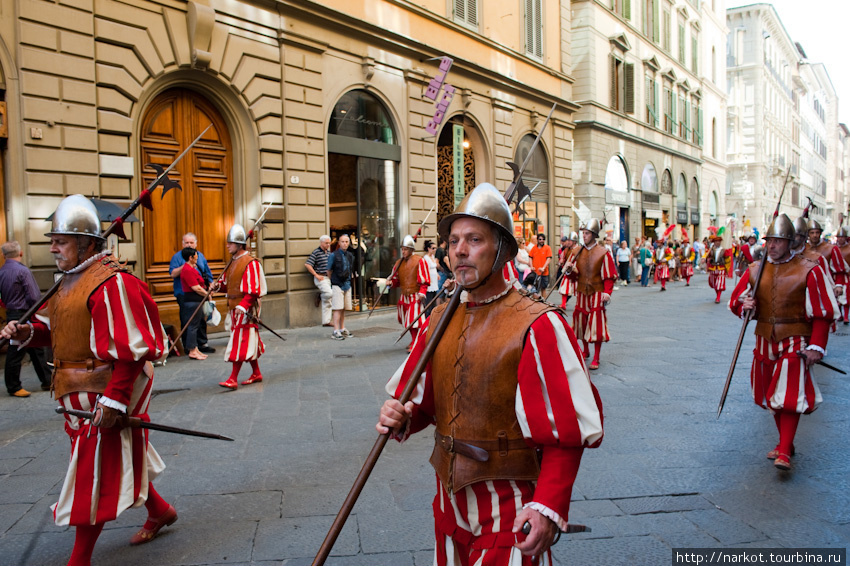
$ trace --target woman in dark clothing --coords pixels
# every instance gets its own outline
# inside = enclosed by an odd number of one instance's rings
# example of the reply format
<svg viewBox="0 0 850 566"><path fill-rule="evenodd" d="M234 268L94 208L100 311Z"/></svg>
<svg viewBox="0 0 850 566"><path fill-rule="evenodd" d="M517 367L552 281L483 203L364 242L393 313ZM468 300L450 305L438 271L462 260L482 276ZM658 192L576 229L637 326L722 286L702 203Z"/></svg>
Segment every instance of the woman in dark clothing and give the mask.
<svg viewBox="0 0 850 566"><path fill-rule="evenodd" d="M186 247L180 253L186 262L180 276L184 297L181 307L181 316L182 320L188 320L203 300L206 293L205 281L196 268L198 258L196 249ZM202 314L198 313L189 323L183 338L184 348L190 358L200 360L206 359L208 355L201 353L198 349L198 340L197 336Z"/></svg>

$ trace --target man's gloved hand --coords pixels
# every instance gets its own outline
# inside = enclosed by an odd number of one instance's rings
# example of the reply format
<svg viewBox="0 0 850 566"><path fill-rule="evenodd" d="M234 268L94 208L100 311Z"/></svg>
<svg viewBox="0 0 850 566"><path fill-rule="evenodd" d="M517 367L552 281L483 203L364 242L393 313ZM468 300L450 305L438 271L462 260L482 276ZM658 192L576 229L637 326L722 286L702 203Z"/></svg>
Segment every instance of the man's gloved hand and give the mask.
<svg viewBox="0 0 850 566"><path fill-rule="evenodd" d="M91 420L93 425L103 428L109 428L115 425L124 414L120 411L103 405L99 403L98 404L95 410L95 417Z"/></svg>

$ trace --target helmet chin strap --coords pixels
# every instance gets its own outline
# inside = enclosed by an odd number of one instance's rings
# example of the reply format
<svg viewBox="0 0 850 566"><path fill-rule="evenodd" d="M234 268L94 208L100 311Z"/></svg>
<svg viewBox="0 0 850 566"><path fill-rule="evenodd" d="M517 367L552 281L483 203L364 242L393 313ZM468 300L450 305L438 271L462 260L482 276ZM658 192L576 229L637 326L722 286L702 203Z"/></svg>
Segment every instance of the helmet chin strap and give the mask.
<svg viewBox="0 0 850 566"><path fill-rule="evenodd" d="M502 249L503 242L503 238L499 238L499 245L495 259L493 265L489 274L482 280L478 284L473 287L468 287L460 286L468 292L474 291L482 286L487 283L491 276L498 271L497 265L498 265Z"/></svg>

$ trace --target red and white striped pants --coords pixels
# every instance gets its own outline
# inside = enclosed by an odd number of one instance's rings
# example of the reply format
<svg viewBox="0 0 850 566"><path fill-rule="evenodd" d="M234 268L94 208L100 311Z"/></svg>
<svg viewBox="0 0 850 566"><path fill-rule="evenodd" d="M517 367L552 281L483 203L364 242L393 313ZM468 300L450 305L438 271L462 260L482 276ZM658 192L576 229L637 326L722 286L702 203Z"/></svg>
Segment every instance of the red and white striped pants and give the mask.
<svg viewBox="0 0 850 566"><path fill-rule="evenodd" d="M90 425L89 421L65 414L65 430L71 440L71 456L64 483L57 502L52 507L55 524L62 526L92 525L116 519L120 513L131 507L139 507L147 500L149 483L161 473L165 466L157 452L148 442L147 430L137 428L101 428ZM129 415L148 420L147 412L153 380L143 373L136 380L128 411ZM96 406L97 394L85 392L76 392L62 396L58 401L61 406L91 412Z"/></svg>
<svg viewBox="0 0 850 566"><path fill-rule="evenodd" d="M438 491L433 503L436 540L434 566L548 566L552 564L550 551L536 557L525 556L513 545L524 540L525 535L512 533L513 523L525 504L533 500L534 483L526 481L498 480L477 482L461 490L452 496L447 493L437 478Z"/></svg>
<svg viewBox="0 0 850 566"><path fill-rule="evenodd" d="M709 270L709 275L708 280L709 286L717 291L724 291L726 288L726 270Z"/></svg>
<svg viewBox="0 0 850 566"><path fill-rule="evenodd" d="M805 337L796 336L777 342L771 342L757 335L751 374L751 385L755 403L760 406L773 412L809 413L815 410L822 401L822 396L810 372L806 367L804 359L798 356L796 352L804 350L807 346Z"/></svg>
<svg viewBox="0 0 850 566"><path fill-rule="evenodd" d="M610 340L607 324L607 315L603 305L601 292L588 295L578 292L576 296L576 303L573 314L573 329L578 340L583 340L589 342L606 342Z"/></svg>

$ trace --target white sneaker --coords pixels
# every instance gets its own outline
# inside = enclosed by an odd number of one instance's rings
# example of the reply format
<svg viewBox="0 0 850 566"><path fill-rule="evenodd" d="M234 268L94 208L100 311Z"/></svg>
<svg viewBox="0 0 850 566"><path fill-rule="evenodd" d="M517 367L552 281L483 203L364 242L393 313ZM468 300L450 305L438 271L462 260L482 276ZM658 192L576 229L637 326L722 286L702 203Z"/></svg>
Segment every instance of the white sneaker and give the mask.
<svg viewBox="0 0 850 566"><path fill-rule="evenodd" d="M347 329L343 328L341 331L342 336L345 338L349 338L353 337L353 333L352 335Z"/></svg>
<svg viewBox="0 0 850 566"><path fill-rule="evenodd" d="M340 331L334 330L332 334L331 338L335 340L343 340L346 338L345 337Z"/></svg>

